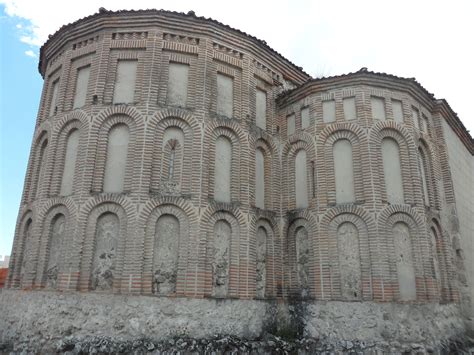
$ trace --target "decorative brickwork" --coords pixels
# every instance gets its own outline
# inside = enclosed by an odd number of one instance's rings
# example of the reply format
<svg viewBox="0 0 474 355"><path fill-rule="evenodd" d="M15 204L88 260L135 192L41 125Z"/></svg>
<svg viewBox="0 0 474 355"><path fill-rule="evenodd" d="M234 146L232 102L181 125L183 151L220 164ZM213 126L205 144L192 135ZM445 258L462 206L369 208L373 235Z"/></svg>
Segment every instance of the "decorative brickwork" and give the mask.
<svg viewBox="0 0 474 355"><path fill-rule="evenodd" d="M254 38L214 22L184 15L151 10L141 12L97 14L59 31L41 49L40 71L45 81L17 224L7 286L11 288L49 288L61 290L199 298L279 299L396 302L459 302L456 253L451 241L456 233L443 216L454 197L441 120L456 122L447 109L415 81L363 70L344 76L311 80L306 73ZM117 126L126 126L128 134L123 190L111 193L104 192L107 163L111 164L110 132ZM349 141L352 153L354 199L349 204L337 202L334 147L339 140ZM404 199L398 204L388 203L381 142L388 137L398 143ZM118 64L122 60L137 60L137 70L123 75L134 75L133 100L126 104L113 104ZM71 195L60 197L68 137L76 130L80 133ZM186 64L186 89L177 102L169 98L170 63ZM91 66L84 107L73 109L78 69ZM216 158L227 160L216 147L219 138L230 144L230 174L229 181L218 181ZM218 106L218 75L232 79L226 109L233 109L228 118ZM264 200L257 206L256 169L256 151L262 152ZM323 121L323 101L334 100L335 122ZM265 115L262 127L257 127L257 90L262 92ZM426 117L426 125L417 128L412 119L412 106ZM294 133L288 136L288 115L295 117ZM230 199L222 201L216 195L229 186ZM380 117L373 117L371 100L377 97L377 111ZM414 274L414 290L410 279L403 280L403 270ZM298 203L297 194L306 190L307 202ZM305 169L298 170L296 160L301 151L305 161L298 161ZM424 200L423 183L427 183L428 201ZM426 182L422 181L420 167L424 169ZM401 258L396 249L408 253Z"/></svg>

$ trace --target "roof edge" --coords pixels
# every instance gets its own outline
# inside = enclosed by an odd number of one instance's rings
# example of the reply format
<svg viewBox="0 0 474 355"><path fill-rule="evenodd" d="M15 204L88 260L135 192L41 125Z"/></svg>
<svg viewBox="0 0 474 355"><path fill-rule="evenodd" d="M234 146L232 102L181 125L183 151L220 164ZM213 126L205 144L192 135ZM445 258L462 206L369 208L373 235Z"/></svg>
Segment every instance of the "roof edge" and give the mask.
<svg viewBox="0 0 474 355"><path fill-rule="evenodd" d="M245 32L222 23L216 20L202 16L197 16L193 10L186 12L188 13L159 9L123 10L112 11L101 7L98 12L82 18L68 24L62 26L53 34L48 36L48 38L45 43L41 46L40 51L38 67L39 73L44 77L43 68L43 59L45 48L53 41L63 33L78 24L82 22L108 16L119 15L135 14L139 15L148 13L155 14L178 16L190 19L195 19L208 22L234 32L249 39L259 46L263 46L263 48L269 51L277 56L289 65L295 70L300 72L304 76L311 78L311 76L303 70L303 68L297 65L269 46L265 41L260 39Z"/></svg>

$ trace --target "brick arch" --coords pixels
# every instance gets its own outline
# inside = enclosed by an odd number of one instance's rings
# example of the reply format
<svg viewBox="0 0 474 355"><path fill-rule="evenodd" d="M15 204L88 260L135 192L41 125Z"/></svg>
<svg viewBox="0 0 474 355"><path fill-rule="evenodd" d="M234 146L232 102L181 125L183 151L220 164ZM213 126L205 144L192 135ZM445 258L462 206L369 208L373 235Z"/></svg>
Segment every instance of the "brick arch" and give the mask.
<svg viewBox="0 0 474 355"><path fill-rule="evenodd" d="M65 230L63 235L66 239L62 241L61 256L61 260L59 260L58 285L60 287L61 273L64 262L68 259L66 255L70 253L65 246L71 245L72 239L70 237L74 232L75 229L73 216L75 216L73 204L70 200L68 204L62 203L59 201L48 201L48 203L43 207L38 215L38 219L37 230L40 234L40 240L37 261L36 259L35 276L35 280L34 284L38 287L46 287L46 280L47 268L49 260L51 247L51 229L53 220L59 215L63 215L65 218Z"/></svg>
<svg viewBox="0 0 474 355"><path fill-rule="evenodd" d="M186 266L185 269L186 273L185 280L182 284L184 286L177 291L191 297L197 295L198 270L197 269L199 244L199 220L194 208L190 201L180 197L170 196L160 196L162 197L152 199L147 202L140 213L137 220L137 234L136 238L138 243L143 246L146 236L146 230L151 213L161 206L174 206L181 211L186 217L189 228L186 252L186 256L183 260ZM151 288L151 284L147 284L148 280L144 276L140 292L147 293ZM143 255L146 250L140 249L138 255ZM139 277L141 283L143 272L142 270Z"/></svg>
<svg viewBox="0 0 474 355"><path fill-rule="evenodd" d="M314 195L315 197L315 182L313 178L313 166L316 155L312 140L307 133L300 133L292 136L282 150L282 166L286 168L282 174L282 182L283 189L278 189L279 190L283 190L283 199L288 206L289 210L292 210L296 209L296 191L295 180L296 176L295 165L295 159L298 152L302 150L306 151L307 182L308 204L310 206L315 203ZM309 139L304 141L302 138Z"/></svg>
<svg viewBox="0 0 474 355"><path fill-rule="evenodd" d="M123 206L116 201L103 201L93 204L93 208L80 214L85 217L81 228L83 239L79 241L78 250L80 257L80 270L78 290L83 291L90 291L91 283L91 276L96 245L96 225L99 217L106 213L112 213L118 217L120 226L119 233L119 238L115 263L116 267L116 273L113 285L113 293L121 291L122 275L124 266L127 237L133 238L131 225L134 223L128 217L129 214Z"/></svg>
<svg viewBox="0 0 474 355"><path fill-rule="evenodd" d="M157 112L156 114L151 117L147 125L150 127L157 127L159 123L163 120L170 118L175 118L192 127L193 131L198 130L200 126L194 116L187 111L176 108L167 108Z"/></svg>
<svg viewBox="0 0 474 355"><path fill-rule="evenodd" d="M214 164L216 151L215 150L215 146L218 138L222 136L230 140L232 147L231 176L231 202L240 201L241 197L240 190L241 180L243 176L246 176L246 169L248 169L245 163L248 163L248 155L245 154L246 150L243 146L244 138L238 134L243 132L237 126L238 130L234 130L234 122L231 122L226 125L217 125L210 132L209 130L213 125L211 124L209 128L205 133L204 142L207 142L208 152L207 159L204 159L207 169L204 164L203 169L204 174L208 174L207 178L203 175L203 181L208 183L206 187L203 183L204 191L207 189L209 198L214 200L214 186L215 168Z"/></svg>
<svg viewBox="0 0 474 355"><path fill-rule="evenodd" d="M174 117L165 117L152 126L148 125L151 129L153 135L149 134L147 142L151 142L151 146L145 145L146 149L144 166L145 166L144 176L150 176L149 190L152 192L167 194L162 188L161 184L163 180L163 168L169 161L169 154L166 154L166 149L163 145L164 134L167 129L173 127L179 128L183 132L184 140L181 148L181 159L178 165L176 164L180 171L179 178L176 182L179 187L179 193L188 195L191 194L192 183L194 144L194 136L198 133L185 119Z"/></svg>
<svg viewBox="0 0 474 355"><path fill-rule="evenodd" d="M144 129L144 123L142 118L138 119L137 114L134 109L135 116L130 116L123 113L115 113L110 116L105 116L105 113L113 109L108 109L101 113L96 120L92 123L90 133L90 148L94 164L91 164L85 176L92 176L92 192L103 192L103 187L107 154L108 137L112 128L120 124L125 124L129 130L129 139L127 156L126 171L124 181L124 192L132 190L133 173L140 170L141 162L139 158ZM118 106L117 111L122 106Z"/></svg>
<svg viewBox="0 0 474 355"><path fill-rule="evenodd" d="M159 205L152 210L144 227L145 232L144 247L143 251L142 292L146 294L153 294L153 288L152 282L153 276L153 264L154 254L157 247L155 244L156 224L159 218L164 215L170 215L176 218L179 222L180 232L178 237L179 241L178 252L178 265L175 295L184 296L186 288L186 278L188 266L189 240L191 237L190 233L191 231L188 215L184 210L173 204L165 203Z"/></svg>
<svg viewBox="0 0 474 355"><path fill-rule="evenodd" d="M321 239L327 238L327 244L329 248L328 252L331 260L331 292L334 298L343 299L342 294L341 275L339 262L340 246L337 239L338 228L344 223L352 223L356 228L358 232L359 252L359 257L361 276L361 294L358 298L362 300L369 300L373 299L372 281L372 257L376 252L375 245L371 242L376 235L374 222L365 211L357 211L357 209L362 210L361 208L357 208L351 211L348 207L347 211L341 213L333 217L328 224L321 224ZM367 220L371 221L373 230L369 231Z"/></svg>
<svg viewBox="0 0 474 355"><path fill-rule="evenodd" d="M14 240L13 245L9 268L11 268L8 274L8 288L15 288L20 287L21 283L21 270L23 262L24 257L26 257L26 235L25 235L27 224L31 222L31 228L33 228L34 216L32 209L27 209L21 214L21 218L18 218L15 230L16 231Z"/></svg>
<svg viewBox="0 0 474 355"><path fill-rule="evenodd" d="M36 200L37 195L41 196L44 195L45 191L44 185L40 184L40 179L44 180L49 174L48 168L50 164L48 164L51 160L49 157L51 138L51 132L48 125L48 130L44 129L44 124L42 129L38 131L34 138L30 156L29 166L27 176L25 183L25 191L24 196L27 196L25 202ZM45 150L42 152L43 146Z"/></svg>
<svg viewBox="0 0 474 355"><path fill-rule="evenodd" d="M451 276L453 272L452 262L450 256L449 234L442 228L438 218L432 218L429 224L429 229L435 231L436 243L435 247L439 264L440 276L440 284L441 288L438 293L438 299L442 302L449 302L454 300L453 292L453 288L451 284L452 280ZM427 286L431 286L429 282Z"/></svg>
<svg viewBox="0 0 474 355"><path fill-rule="evenodd" d="M251 266L252 276L248 283L251 283L250 289L254 290L253 294L255 298L256 286L256 281L255 277L256 273L256 259L257 255L256 248L257 248L256 239L257 231L259 227L263 227L265 230L267 235L266 246L266 275L265 298L273 298L278 296L277 284L281 287L281 281L277 279L281 276L280 254L276 234L278 230L278 225L272 216L261 216L253 215L249 224L249 257L251 261Z"/></svg>
<svg viewBox="0 0 474 355"><path fill-rule="evenodd" d="M319 181L318 185L321 191L318 195L322 204L329 205L336 205L336 189L334 159L333 147L336 142L340 140L349 140L352 150L352 157L355 199L356 203L364 201L370 193L370 185L363 182L371 180L370 172L363 169L369 162L369 157L365 150L367 145L367 137L361 128L354 124L345 122L334 124L325 128L320 135L318 139L318 149L322 152L321 157L321 161L317 161L317 166Z"/></svg>
<svg viewBox="0 0 474 355"><path fill-rule="evenodd" d="M403 188L404 196L404 200L406 204L414 204L422 198L420 182L418 178L418 169L416 155L416 145L409 131L403 126L393 121L388 121L378 122L370 129L370 148L373 153L371 159L371 165L376 176L381 177L378 179L374 179L374 187L377 198L377 202L383 204L387 202L387 197L384 177L382 153L382 140L385 138L390 138L395 140L399 146Z"/></svg>
<svg viewBox="0 0 474 355"><path fill-rule="evenodd" d="M223 220L228 223L231 227L230 253L229 258L230 263L229 268L229 280L228 297L239 297L243 291L241 289L240 280L241 276L240 271L240 264L248 262L246 255L242 255L241 247L247 243L240 239L245 237L245 228L243 215L235 208L228 210L214 208L210 205L203 215L201 226L203 234L206 238L204 255L206 255L204 262L205 277L204 286L204 296L211 297L213 289L213 272L212 267L214 244L213 246L214 236L214 226L219 220Z"/></svg>
<svg viewBox="0 0 474 355"><path fill-rule="evenodd" d="M419 164L424 164L425 171L427 176L426 177L427 180L430 206L436 209L441 209L441 206L438 188L437 189L436 175L440 174L436 174L434 162L436 155L432 147L427 141L422 138L418 139L418 154L421 150L422 156L422 160Z"/></svg>
<svg viewBox="0 0 474 355"><path fill-rule="evenodd" d="M382 210L378 219L378 229L381 236L385 236L385 255L380 256L386 260L388 266L386 270L389 277L386 284L393 292L391 298L400 301L398 276L397 276L394 245L392 235L392 229L395 224L399 222L405 223L408 227L410 232L413 265L415 270L417 301L426 300L428 297L426 290L425 267L429 266L426 256L429 253L424 219L416 210L406 205L390 205Z"/></svg>
<svg viewBox="0 0 474 355"><path fill-rule="evenodd" d="M261 137L255 140L249 136L249 144L254 155L254 160L257 149L262 152L264 159L264 181L265 185L264 200L264 207L268 210L272 210L277 206L274 206L274 201L277 201L278 181L274 177L273 172L278 171L278 160L276 147L270 142ZM249 165L249 179L250 183L249 190L250 204L255 206L256 192L256 165L250 158L251 163Z"/></svg>
<svg viewBox="0 0 474 355"><path fill-rule="evenodd" d="M50 180L49 195L55 196L59 195L65 163L67 143L69 137L73 130L78 130L80 133L78 147L87 147L88 125L88 116L80 111L74 111L74 112L61 118L56 124L53 131L53 151L55 156L52 175ZM78 186L79 180L78 176L80 175L79 171L86 163L86 151L83 149L78 149L76 160L75 172L73 185L74 187Z"/></svg>

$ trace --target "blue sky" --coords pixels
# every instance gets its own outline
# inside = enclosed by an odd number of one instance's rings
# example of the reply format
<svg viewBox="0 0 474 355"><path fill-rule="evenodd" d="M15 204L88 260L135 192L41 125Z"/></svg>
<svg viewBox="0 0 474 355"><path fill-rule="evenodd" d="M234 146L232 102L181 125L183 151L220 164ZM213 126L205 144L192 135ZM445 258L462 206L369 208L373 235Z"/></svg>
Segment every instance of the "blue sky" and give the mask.
<svg viewBox="0 0 474 355"><path fill-rule="evenodd" d="M279 0L269 1L241 0L216 6L216 0L134 0L133 4L128 0L90 0L74 1L40 0L0 0L0 148L1 179L0 184L0 255L10 254L32 136L42 88L42 79L37 70L39 48L48 37L63 25L96 12L102 6L109 10L128 9L141 9L154 8L186 12L193 9L198 16L210 17L264 40L273 48L314 76L327 76L356 71L363 67L404 77L414 77L437 98L445 98L469 130L474 133L474 109L471 84L474 80L473 20L474 4L473 0L400 0L393 2L374 0Z"/></svg>
<svg viewBox="0 0 474 355"><path fill-rule="evenodd" d="M0 19L0 131L0 172L1 176L0 191L0 255L10 255L18 210L22 192L27 163L42 87L42 79L37 69L37 59L24 54L30 50L37 51L37 49L19 41L19 29L15 26L20 22L16 19L6 16L4 12L4 7L0 5L2 11Z"/></svg>

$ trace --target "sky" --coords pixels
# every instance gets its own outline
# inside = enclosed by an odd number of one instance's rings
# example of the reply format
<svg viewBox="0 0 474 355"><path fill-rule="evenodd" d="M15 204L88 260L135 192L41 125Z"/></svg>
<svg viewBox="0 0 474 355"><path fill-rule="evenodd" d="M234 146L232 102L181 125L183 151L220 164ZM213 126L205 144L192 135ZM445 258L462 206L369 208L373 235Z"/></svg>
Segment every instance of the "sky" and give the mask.
<svg viewBox="0 0 474 355"><path fill-rule="evenodd" d="M365 67L372 71L384 72L404 77L414 77L437 98L445 98L469 131L474 132L474 106L472 102L474 77L474 2L470 0L403 0L393 1L369 0L311 0L265 1L245 0L233 1L181 0L166 1L154 0L91 0L71 1L37 0L0 0L0 220L0 255L10 254L32 137L43 81L37 70L39 49L46 39L63 25L97 12L100 6L109 10L154 8L185 12L192 10L199 16L210 17L266 41L268 45L315 77L343 74Z"/></svg>

